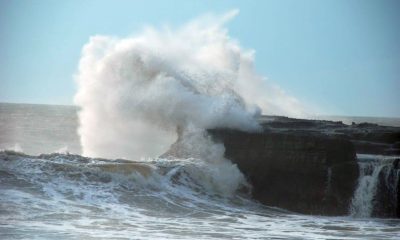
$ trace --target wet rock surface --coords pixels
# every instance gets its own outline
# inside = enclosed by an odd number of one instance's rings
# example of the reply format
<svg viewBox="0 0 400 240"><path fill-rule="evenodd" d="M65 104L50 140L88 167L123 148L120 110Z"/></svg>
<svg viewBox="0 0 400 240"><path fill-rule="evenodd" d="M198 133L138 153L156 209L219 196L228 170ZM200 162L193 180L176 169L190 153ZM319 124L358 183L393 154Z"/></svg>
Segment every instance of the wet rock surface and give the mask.
<svg viewBox="0 0 400 240"><path fill-rule="evenodd" d="M344 215L348 213L348 208L358 177L358 169L354 147L348 140L316 134L297 133L297 134L284 132L276 133L268 132L255 134L229 130L210 130L211 135L218 141L224 142L225 148L225 156L239 167L253 187L253 197L266 205L279 207L300 213L324 215Z"/></svg>
<svg viewBox="0 0 400 240"><path fill-rule="evenodd" d="M258 119L264 129L264 132L291 132L295 133L304 132L309 134L318 133L329 136L334 136L344 138L352 142L353 143L358 154L370 154L393 155L400 155L400 127L382 126L370 123L363 123L347 125L339 121L312 120L304 119L298 119L283 117L263 116Z"/></svg>
<svg viewBox="0 0 400 240"><path fill-rule="evenodd" d="M285 117L263 116L258 119L263 130L256 132L248 132L231 129L211 129L207 130L214 142L221 143L225 146L225 157L235 163L251 185L253 198L269 206L273 206L304 214L337 216L350 214L350 207L355 191L359 184L360 170L356 154L369 154L391 156L400 155L400 127L389 127L366 123L346 125L341 122L318 120L295 119ZM376 193L373 200L376 207L372 213L372 217L400 217L400 186L398 174L399 162L395 160L393 170L387 171L389 175L381 175ZM188 152L193 153L185 144L181 137L182 132L178 129L178 139L163 156L189 157Z"/></svg>
<svg viewBox="0 0 400 240"><path fill-rule="evenodd" d="M400 158L394 160L392 164L383 167L378 176L378 180L377 189L374 200L373 204L374 206L372 214L373 217L400 218L400 175L399 177L400 169Z"/></svg>
<svg viewBox="0 0 400 240"><path fill-rule="evenodd" d="M229 129L212 129L208 131L215 141L223 143L225 147L225 156L239 167L253 187L252 195L257 200L267 205L278 207L301 213L319 215L348 215L350 203L357 185L359 176L359 170L356 158L356 153L368 154L399 155L400 128L379 126L375 124L366 123L346 125L341 122L295 119L283 117L270 117L264 116L258 119L263 128L262 132L252 133ZM375 216L395 216L386 209L381 210L377 209L374 213ZM385 202L385 189L384 186L379 194Z"/></svg>

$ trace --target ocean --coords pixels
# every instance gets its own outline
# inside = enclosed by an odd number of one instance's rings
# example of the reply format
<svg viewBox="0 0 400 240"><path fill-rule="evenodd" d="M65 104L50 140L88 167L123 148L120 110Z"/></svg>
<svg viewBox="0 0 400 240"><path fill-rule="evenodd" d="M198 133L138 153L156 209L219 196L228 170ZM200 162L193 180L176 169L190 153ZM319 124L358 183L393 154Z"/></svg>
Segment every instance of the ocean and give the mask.
<svg viewBox="0 0 400 240"><path fill-rule="evenodd" d="M372 218L365 214L337 217L313 216L299 214L273 207L263 205L251 199L247 192L238 190L247 187L240 175L232 166L221 166L197 157L182 159L165 159L158 157L150 157L137 159L125 158L103 158L83 156L78 129L77 107L71 106L16 104L0 103L0 182L0 239L7 239L400 239L400 220ZM350 118L361 122L366 119ZM374 122L369 117L367 122ZM231 187L232 181L237 184ZM395 124L398 120L391 119Z"/></svg>

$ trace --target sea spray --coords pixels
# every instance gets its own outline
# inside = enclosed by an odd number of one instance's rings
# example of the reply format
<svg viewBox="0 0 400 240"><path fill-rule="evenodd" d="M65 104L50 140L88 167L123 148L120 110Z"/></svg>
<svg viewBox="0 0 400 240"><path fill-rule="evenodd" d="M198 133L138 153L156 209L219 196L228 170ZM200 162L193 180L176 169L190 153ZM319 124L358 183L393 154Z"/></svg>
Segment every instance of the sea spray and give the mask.
<svg viewBox="0 0 400 240"><path fill-rule="evenodd" d="M165 152L176 139L176 130L179 126L187 130L189 125L199 129L221 127L236 128L249 131L256 131L259 127L254 117L262 112L298 116L303 114L303 109L295 99L285 94L280 88L267 83L265 79L255 73L253 66L253 51L242 50L237 42L229 37L224 24L238 13L234 10L220 17L209 15L192 21L177 29L161 29L147 28L139 34L125 38L102 36L95 36L84 46L77 76L78 90L74 101L81 109L79 116L80 125L79 132L84 155L113 158L120 157L135 159L142 157L155 157Z"/></svg>
<svg viewBox="0 0 400 240"><path fill-rule="evenodd" d="M178 130L178 138L176 142L172 144L169 150L160 157L174 160L172 159L189 159L192 163L185 166L186 171L194 181L201 183L202 186L211 192L215 192L223 196L231 196L238 190L245 190L247 193L251 188L238 168L224 157L225 148L222 143L215 143L205 130L192 128L188 130Z"/></svg>

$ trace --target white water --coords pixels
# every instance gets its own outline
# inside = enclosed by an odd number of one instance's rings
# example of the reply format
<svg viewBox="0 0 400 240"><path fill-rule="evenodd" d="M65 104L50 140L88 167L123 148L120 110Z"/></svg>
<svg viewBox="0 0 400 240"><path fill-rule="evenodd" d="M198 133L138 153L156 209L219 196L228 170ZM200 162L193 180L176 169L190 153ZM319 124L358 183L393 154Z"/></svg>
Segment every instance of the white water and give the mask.
<svg viewBox="0 0 400 240"><path fill-rule="evenodd" d="M254 50L242 50L238 42L229 36L224 24L236 15L236 10L221 16L208 15L194 20L176 29L166 28L146 28L140 33L124 38L105 36L93 36L83 49L77 77L78 91L75 97L75 102L80 108L79 119L80 125L79 132L84 155L111 158L123 157L133 159L158 156L165 152L176 139L176 128L189 129L202 129L218 127L227 127L253 131L259 128L254 116L264 113L294 116L304 116L305 110L298 101L256 73L253 66Z"/></svg>
<svg viewBox="0 0 400 240"><path fill-rule="evenodd" d="M379 176L382 172L385 176L385 184L392 190L394 198L398 197L397 196L397 187L398 181L400 174L400 170L396 170L395 178L393 181L389 181L388 178L391 170L393 162L397 157L384 156L359 154L358 157L358 161L360 172L357 189L354 194L350 208L351 215L355 217L367 218L372 216L373 209L377 203L376 201L377 188L379 181ZM398 202L395 199L394 202Z"/></svg>
<svg viewBox="0 0 400 240"><path fill-rule="evenodd" d="M178 159L172 160L158 159L142 162L86 158L76 155L53 154L34 157L8 152L0 152L0 239L172 239L332 239L399 239L400 227L398 220L372 219L356 219L349 217L326 217L298 215L274 208L263 206L247 198L245 192L228 196L220 194L220 188L214 184L219 182L217 172L195 159Z"/></svg>

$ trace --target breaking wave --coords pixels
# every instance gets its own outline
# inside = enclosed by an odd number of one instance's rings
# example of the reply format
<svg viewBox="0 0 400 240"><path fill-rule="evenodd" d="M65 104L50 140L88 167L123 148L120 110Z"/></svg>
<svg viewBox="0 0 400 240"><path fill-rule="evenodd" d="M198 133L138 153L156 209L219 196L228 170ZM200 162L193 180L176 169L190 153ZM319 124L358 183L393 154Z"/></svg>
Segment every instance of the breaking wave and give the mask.
<svg viewBox="0 0 400 240"><path fill-rule="evenodd" d="M305 111L296 99L287 95L278 87L256 73L253 66L255 51L242 49L237 41L229 36L224 24L239 12L235 10L221 16L207 15L192 21L177 29L165 28L146 28L141 33L125 38L106 36L95 36L84 46L77 76L78 90L74 100L81 110L79 114L80 127L79 132L84 156L139 159L143 157L155 157L165 152L177 138L176 129L180 127L184 131L195 131L218 127L236 128L249 131L256 131L259 127L253 117L263 113L296 116L303 116Z"/></svg>
<svg viewBox="0 0 400 240"><path fill-rule="evenodd" d="M0 231L5 239L29 239L33 238L46 239L130 239L135 238L142 239L167 238L182 239L239 239L244 237L252 239L264 238L291 239L326 239L327 237L335 239L398 239L398 221L381 219L379 222L345 217L319 217L294 214L280 209L263 206L246 197L249 190L248 185L232 186L225 185L217 168L212 168L197 159L168 159L158 158L140 162L82 157L77 155L55 153L31 156L11 151L0 151L0 220L5 224L0 224ZM234 187L240 190L232 194Z"/></svg>

